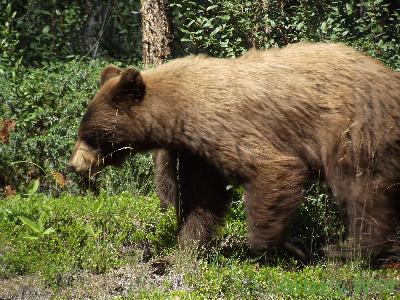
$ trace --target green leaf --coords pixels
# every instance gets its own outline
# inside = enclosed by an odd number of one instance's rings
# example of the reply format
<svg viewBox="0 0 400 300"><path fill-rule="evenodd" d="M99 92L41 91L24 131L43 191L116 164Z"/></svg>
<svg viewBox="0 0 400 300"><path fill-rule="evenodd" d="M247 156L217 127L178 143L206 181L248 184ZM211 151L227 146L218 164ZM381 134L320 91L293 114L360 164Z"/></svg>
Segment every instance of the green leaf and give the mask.
<svg viewBox="0 0 400 300"><path fill-rule="evenodd" d="M328 32L327 31L327 23L326 22L322 22L321 25L321 31L324 33Z"/></svg>
<svg viewBox="0 0 400 300"><path fill-rule="evenodd" d="M50 29L48 25L47 25L43 28L42 33L44 34L48 34Z"/></svg>
<svg viewBox="0 0 400 300"><path fill-rule="evenodd" d="M350 15L353 13L353 8L351 4L350 3L346 3L346 6L347 14Z"/></svg>
<svg viewBox="0 0 400 300"><path fill-rule="evenodd" d="M54 232L55 232L57 231L53 228L51 227L47 229L43 232L43 235L48 235Z"/></svg>
<svg viewBox="0 0 400 300"><path fill-rule="evenodd" d="M205 10L209 11L219 6L217 5L212 5L206 8L208 9Z"/></svg>
<svg viewBox="0 0 400 300"><path fill-rule="evenodd" d="M38 224L38 225L41 229L41 231L43 231L45 222L46 213L44 212L42 212L39 217Z"/></svg>
<svg viewBox="0 0 400 300"><path fill-rule="evenodd" d="M19 216L19 218L23 224L27 226L33 231L36 233L41 234L42 232L42 230L38 224L34 221L28 218L23 216Z"/></svg>
<svg viewBox="0 0 400 300"><path fill-rule="evenodd" d="M22 237L25 239L32 240L36 240L40 237L36 236L33 236L27 235Z"/></svg>
<svg viewBox="0 0 400 300"><path fill-rule="evenodd" d="M86 224L85 230L89 235L94 237L95 235L94 229L92 225L90 224Z"/></svg>
<svg viewBox="0 0 400 300"><path fill-rule="evenodd" d="M40 185L40 180L38 179L36 179L33 183L32 187L28 190L28 195L32 195L36 193Z"/></svg>
<svg viewBox="0 0 400 300"><path fill-rule="evenodd" d="M212 36L219 32L220 30L221 32L221 26L216 27L211 33L210 36Z"/></svg>
<svg viewBox="0 0 400 300"><path fill-rule="evenodd" d="M224 21L226 21L230 20L230 16L229 15L225 15L220 18Z"/></svg>
<svg viewBox="0 0 400 300"><path fill-rule="evenodd" d="M296 27L298 29L296 30L301 30L304 26L305 23L302 21L298 23Z"/></svg>
<svg viewBox="0 0 400 300"><path fill-rule="evenodd" d="M103 201L97 200L99 201L95 201L93 204L93 210L94 210L97 215L103 206L104 204L104 201Z"/></svg>

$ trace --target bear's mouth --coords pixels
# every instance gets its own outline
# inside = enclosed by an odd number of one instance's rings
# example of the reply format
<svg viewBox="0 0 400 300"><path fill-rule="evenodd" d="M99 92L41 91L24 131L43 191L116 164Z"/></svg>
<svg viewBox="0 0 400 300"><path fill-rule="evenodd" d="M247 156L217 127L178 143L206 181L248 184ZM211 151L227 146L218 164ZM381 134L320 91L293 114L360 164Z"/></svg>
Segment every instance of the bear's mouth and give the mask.
<svg viewBox="0 0 400 300"><path fill-rule="evenodd" d="M102 168L102 163L103 159L102 156L98 150L90 146L84 141L79 139L76 143L74 149L73 153L71 157L68 165L68 169L82 176L87 177L91 177L96 175Z"/></svg>

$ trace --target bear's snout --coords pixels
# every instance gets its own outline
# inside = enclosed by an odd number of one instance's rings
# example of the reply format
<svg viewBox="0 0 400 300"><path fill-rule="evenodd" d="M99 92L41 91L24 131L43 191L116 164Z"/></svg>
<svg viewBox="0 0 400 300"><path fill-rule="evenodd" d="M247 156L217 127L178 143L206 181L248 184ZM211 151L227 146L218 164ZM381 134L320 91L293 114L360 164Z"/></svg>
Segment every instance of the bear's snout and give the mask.
<svg viewBox="0 0 400 300"><path fill-rule="evenodd" d="M78 140L75 145L74 150L67 167L68 171L72 171L81 175L88 176L96 172L95 170L99 164L100 160L100 155L97 150L91 147L85 142L81 140Z"/></svg>

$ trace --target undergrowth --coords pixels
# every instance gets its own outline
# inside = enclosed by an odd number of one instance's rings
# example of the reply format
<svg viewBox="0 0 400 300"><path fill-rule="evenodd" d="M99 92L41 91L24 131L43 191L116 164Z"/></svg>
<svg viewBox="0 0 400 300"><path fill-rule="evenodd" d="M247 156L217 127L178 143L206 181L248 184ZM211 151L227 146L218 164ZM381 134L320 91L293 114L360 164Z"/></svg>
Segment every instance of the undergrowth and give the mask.
<svg viewBox="0 0 400 300"><path fill-rule="evenodd" d="M33 195L26 197L18 195L0 202L0 269L0 277L6 277L25 274L39 274L48 281L54 282L79 270L85 270L97 273L103 273L108 270L123 265L131 256L139 255L138 250L145 249L144 255L149 256L160 255L175 245L175 225L173 212L161 213L158 207L158 201L153 197L140 197L133 199L130 194L124 193L118 196L109 196L104 193L97 197L90 196L84 197L76 197L65 194L58 198L50 198L44 195Z"/></svg>
<svg viewBox="0 0 400 300"><path fill-rule="evenodd" d="M161 213L157 197L133 197L128 192L112 197L104 191L97 197L91 195L83 197L63 194L57 199L33 192L29 195L18 195L0 200L0 297L10 297L7 293L14 284L18 292L22 289L34 299L50 298L65 299L99 298L138 299L218 299L348 299L396 299L400 285L400 271L390 269L372 270L354 261L341 266L321 258L317 264L304 265L293 259L281 258L271 264L249 254L246 244L246 227L241 198L239 192L226 219L226 224L220 228L215 243L199 256L194 249L179 250L176 246L176 224L173 209ZM304 205L322 218L328 214L327 207L313 206L313 200L308 199ZM317 235L316 229L307 237L311 239Z"/></svg>

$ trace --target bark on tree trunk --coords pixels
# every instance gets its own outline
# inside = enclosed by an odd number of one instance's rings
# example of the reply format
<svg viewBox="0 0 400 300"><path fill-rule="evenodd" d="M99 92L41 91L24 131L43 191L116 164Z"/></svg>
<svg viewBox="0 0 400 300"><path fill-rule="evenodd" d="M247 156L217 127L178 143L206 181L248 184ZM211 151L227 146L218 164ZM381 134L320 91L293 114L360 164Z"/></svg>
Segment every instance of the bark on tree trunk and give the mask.
<svg viewBox="0 0 400 300"><path fill-rule="evenodd" d="M171 23L171 17L169 5L169 0L141 0L142 8L142 39L143 59L145 66L154 65L158 65L162 63L167 59L171 57L172 28Z"/></svg>

